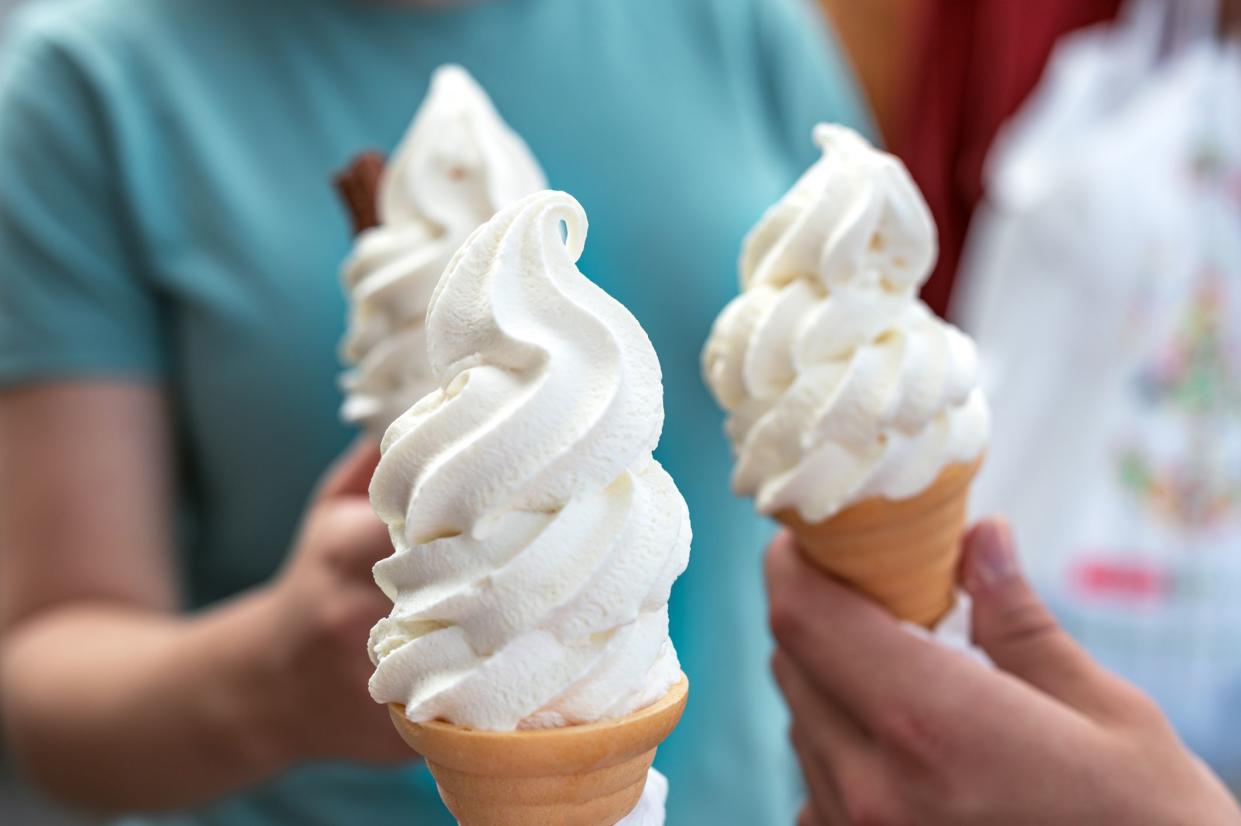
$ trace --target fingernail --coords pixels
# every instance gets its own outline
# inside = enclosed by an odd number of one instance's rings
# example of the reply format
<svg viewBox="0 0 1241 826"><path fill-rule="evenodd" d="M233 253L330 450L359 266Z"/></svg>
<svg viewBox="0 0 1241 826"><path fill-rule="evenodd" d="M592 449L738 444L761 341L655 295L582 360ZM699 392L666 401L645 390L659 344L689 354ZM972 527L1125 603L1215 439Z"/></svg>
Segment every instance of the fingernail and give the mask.
<svg viewBox="0 0 1241 826"><path fill-rule="evenodd" d="M968 592L992 587L1020 577L1020 568L1011 531L1007 524L1001 520L989 519L978 524L969 534L965 551L965 566L963 581Z"/></svg>

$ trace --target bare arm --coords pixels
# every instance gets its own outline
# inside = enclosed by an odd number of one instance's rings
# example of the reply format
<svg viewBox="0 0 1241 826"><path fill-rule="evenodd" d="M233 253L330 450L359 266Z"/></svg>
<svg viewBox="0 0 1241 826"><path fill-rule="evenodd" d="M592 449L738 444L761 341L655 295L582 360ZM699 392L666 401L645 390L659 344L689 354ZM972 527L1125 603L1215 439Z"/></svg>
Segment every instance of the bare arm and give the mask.
<svg viewBox="0 0 1241 826"><path fill-rule="evenodd" d="M364 492L373 460L368 450L355 451L328 481L307 516L294 558L277 582L193 617L178 616L171 548L171 456L168 412L158 390L140 385L98 382L36 386L0 394L0 697L16 755L33 778L57 797L99 811L189 806L267 777L297 759L335 755L379 760L409 757L366 694L365 628L383 612L384 600L366 577L371 562L387 551L386 536L366 505Z"/></svg>

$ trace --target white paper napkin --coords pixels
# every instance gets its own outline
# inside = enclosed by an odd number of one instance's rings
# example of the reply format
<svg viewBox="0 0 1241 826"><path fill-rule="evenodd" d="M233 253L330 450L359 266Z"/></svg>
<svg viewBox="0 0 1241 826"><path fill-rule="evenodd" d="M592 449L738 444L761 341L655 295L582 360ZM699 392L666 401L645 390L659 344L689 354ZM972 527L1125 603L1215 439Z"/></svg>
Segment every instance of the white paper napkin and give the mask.
<svg viewBox="0 0 1241 826"><path fill-rule="evenodd" d="M665 826L665 807L668 789L668 781L662 774L653 768L648 771L647 781L641 798L634 810L617 824L617 826Z"/></svg>
<svg viewBox="0 0 1241 826"><path fill-rule="evenodd" d="M971 599L965 592L958 592L955 605L945 617L933 629L929 630L915 624L905 623L905 628L911 633L936 642L947 648L960 652L989 666L993 665L983 650L972 644L970 632L971 608Z"/></svg>

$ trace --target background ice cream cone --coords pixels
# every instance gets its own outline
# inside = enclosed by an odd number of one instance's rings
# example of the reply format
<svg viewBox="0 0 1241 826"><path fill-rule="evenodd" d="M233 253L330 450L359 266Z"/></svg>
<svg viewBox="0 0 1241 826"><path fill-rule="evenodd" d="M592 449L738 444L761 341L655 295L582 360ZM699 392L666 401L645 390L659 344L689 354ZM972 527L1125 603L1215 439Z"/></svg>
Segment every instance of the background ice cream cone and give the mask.
<svg viewBox="0 0 1241 826"><path fill-rule="evenodd" d="M821 523L807 524L793 509L780 512L775 517L793 531L806 554L823 569L871 596L898 618L930 628L950 610L955 600L956 576L970 484L981 463L981 457L972 463L949 465L923 493L905 500L867 499L846 508Z"/></svg>
<svg viewBox="0 0 1241 826"><path fill-rule="evenodd" d="M463 826L611 826L628 814L640 799L657 747L678 723L687 700L688 682L684 677L661 700L623 718L584 725L505 732L470 730L442 722L414 723L406 719L403 705L389 704L393 722L404 740L425 758L448 808Z"/></svg>

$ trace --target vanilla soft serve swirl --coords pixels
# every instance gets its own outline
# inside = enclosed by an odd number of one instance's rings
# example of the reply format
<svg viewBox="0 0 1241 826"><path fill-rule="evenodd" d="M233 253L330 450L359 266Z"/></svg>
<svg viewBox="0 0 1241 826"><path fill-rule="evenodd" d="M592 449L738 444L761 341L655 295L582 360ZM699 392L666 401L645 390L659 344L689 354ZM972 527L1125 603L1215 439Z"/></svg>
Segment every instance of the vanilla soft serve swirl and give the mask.
<svg viewBox="0 0 1241 826"><path fill-rule="evenodd" d="M661 369L648 337L631 314L576 269L588 226L581 206L567 193L540 192L499 213L476 232L454 258L431 299L427 320L427 353L439 387L392 424L385 436L370 495L377 514L390 526L396 553L375 566L376 580L395 605L371 633L372 694L377 701L402 703L412 720L444 719L465 727L493 730L566 725L619 717L658 700L681 676L668 633L667 601L672 583L686 566L691 532L685 502L669 476L651 457L663 425Z"/></svg>
<svg viewBox="0 0 1241 826"><path fill-rule="evenodd" d="M468 235L502 207L547 186L541 169L524 142L505 124L482 89L462 67L448 65L434 72L429 91L410 127L384 171L376 203L380 225L360 233L353 252L343 265L342 279L351 304L348 332L341 346L343 358L354 366L341 380L347 396L342 413L346 420L357 422L377 436L399 415L436 385L426 359L424 322L429 299L446 265Z"/></svg>
<svg viewBox="0 0 1241 826"><path fill-rule="evenodd" d="M936 317L915 296L936 260L935 228L927 206L902 164L844 127L820 125L814 134L824 156L765 214L746 239L741 260L742 293L727 306L716 321L702 357L705 380L729 415L726 427L737 457L732 485L739 494L755 496L759 510L770 515L792 507L810 523L823 520L848 505L869 497L908 498L926 489L947 465L974 460L984 448L988 432L988 410L977 384L977 356L971 339Z"/></svg>

